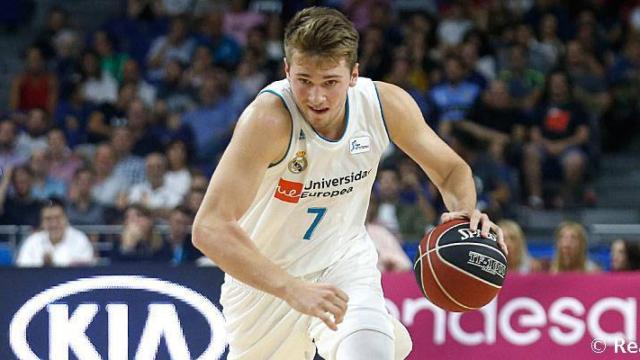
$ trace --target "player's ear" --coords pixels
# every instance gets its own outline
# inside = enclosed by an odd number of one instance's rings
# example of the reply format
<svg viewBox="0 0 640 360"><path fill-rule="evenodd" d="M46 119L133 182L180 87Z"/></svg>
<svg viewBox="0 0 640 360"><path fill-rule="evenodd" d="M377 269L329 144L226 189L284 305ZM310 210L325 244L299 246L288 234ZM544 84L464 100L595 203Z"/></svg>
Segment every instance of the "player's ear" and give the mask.
<svg viewBox="0 0 640 360"><path fill-rule="evenodd" d="M351 76L349 84L349 86L353 87L356 85L357 79L359 75L359 63L356 63L351 71Z"/></svg>

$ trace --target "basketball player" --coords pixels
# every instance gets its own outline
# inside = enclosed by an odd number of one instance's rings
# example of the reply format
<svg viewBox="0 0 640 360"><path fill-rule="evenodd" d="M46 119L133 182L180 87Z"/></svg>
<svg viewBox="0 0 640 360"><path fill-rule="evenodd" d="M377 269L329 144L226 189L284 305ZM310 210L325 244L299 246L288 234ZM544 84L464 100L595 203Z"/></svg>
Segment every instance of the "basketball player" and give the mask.
<svg viewBox="0 0 640 360"><path fill-rule="evenodd" d="M285 31L285 79L268 85L241 115L232 139L213 176L193 226L194 244L227 273L221 297L229 338L229 359L312 359L316 349L324 359L404 359L411 349L411 341L405 328L386 311L375 249L365 230L365 216L380 157L390 139L417 162L439 189L450 212L443 215L441 220L468 217L474 230L480 228L485 236L491 228L499 234L500 243L506 251L499 228L475 208L476 194L470 169L426 124L417 105L405 91L393 85L358 77L357 50L358 34L347 18L336 10L315 7L302 10L291 20Z"/></svg>

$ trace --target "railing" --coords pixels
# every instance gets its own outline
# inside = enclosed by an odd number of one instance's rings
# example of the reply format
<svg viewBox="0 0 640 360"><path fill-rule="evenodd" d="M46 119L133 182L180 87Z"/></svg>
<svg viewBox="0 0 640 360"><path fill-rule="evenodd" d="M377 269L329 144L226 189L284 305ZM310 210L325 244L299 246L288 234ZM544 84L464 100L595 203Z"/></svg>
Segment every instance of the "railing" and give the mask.
<svg viewBox="0 0 640 360"><path fill-rule="evenodd" d="M589 227L589 239L592 244L607 244L618 238L622 238L628 240L640 241L640 224L591 224Z"/></svg>

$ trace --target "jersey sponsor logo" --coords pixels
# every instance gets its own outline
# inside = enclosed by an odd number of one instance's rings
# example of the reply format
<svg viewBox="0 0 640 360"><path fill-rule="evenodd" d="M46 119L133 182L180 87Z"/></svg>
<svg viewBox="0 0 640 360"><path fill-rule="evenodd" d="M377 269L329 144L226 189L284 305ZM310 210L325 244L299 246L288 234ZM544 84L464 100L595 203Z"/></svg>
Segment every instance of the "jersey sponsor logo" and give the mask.
<svg viewBox="0 0 640 360"><path fill-rule="evenodd" d="M304 187L305 190L324 189L339 186L347 185L364 179L371 173L372 169L367 170L361 170L357 172L353 172L346 176L337 177L326 179L328 178L322 178L318 181L311 180L306 183Z"/></svg>
<svg viewBox="0 0 640 360"><path fill-rule="evenodd" d="M289 181L281 178L276 189L274 196L278 199L285 202L293 203L297 203L299 202L303 186L303 184L301 183Z"/></svg>
<svg viewBox="0 0 640 360"><path fill-rule="evenodd" d="M301 198L309 198L313 197L320 198L331 198L351 193L354 189L354 185L355 183L365 179L371 173L372 169L367 170L361 170L357 172L353 172L346 176L330 178L322 178L318 181L311 180L306 183L302 192ZM341 190L340 187L344 187Z"/></svg>
<svg viewBox="0 0 640 360"><path fill-rule="evenodd" d="M292 173L297 174L305 170L308 164L306 157L306 152L304 151L298 151L295 157L288 164L288 168Z"/></svg>
<svg viewBox="0 0 640 360"><path fill-rule="evenodd" d="M351 139L349 143L350 151L351 154L357 154L366 152L370 151L370 137L368 136L362 136L360 137L356 137Z"/></svg>

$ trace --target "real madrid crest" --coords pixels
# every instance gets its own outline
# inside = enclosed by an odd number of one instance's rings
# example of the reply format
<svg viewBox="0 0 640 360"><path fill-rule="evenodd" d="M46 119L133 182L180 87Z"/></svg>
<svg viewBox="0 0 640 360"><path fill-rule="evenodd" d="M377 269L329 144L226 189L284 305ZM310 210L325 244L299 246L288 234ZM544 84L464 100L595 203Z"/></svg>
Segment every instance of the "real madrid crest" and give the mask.
<svg viewBox="0 0 640 360"><path fill-rule="evenodd" d="M297 174L305 170L308 164L306 157L305 158L306 152L304 151L298 151L295 157L288 164L288 169L293 173Z"/></svg>

